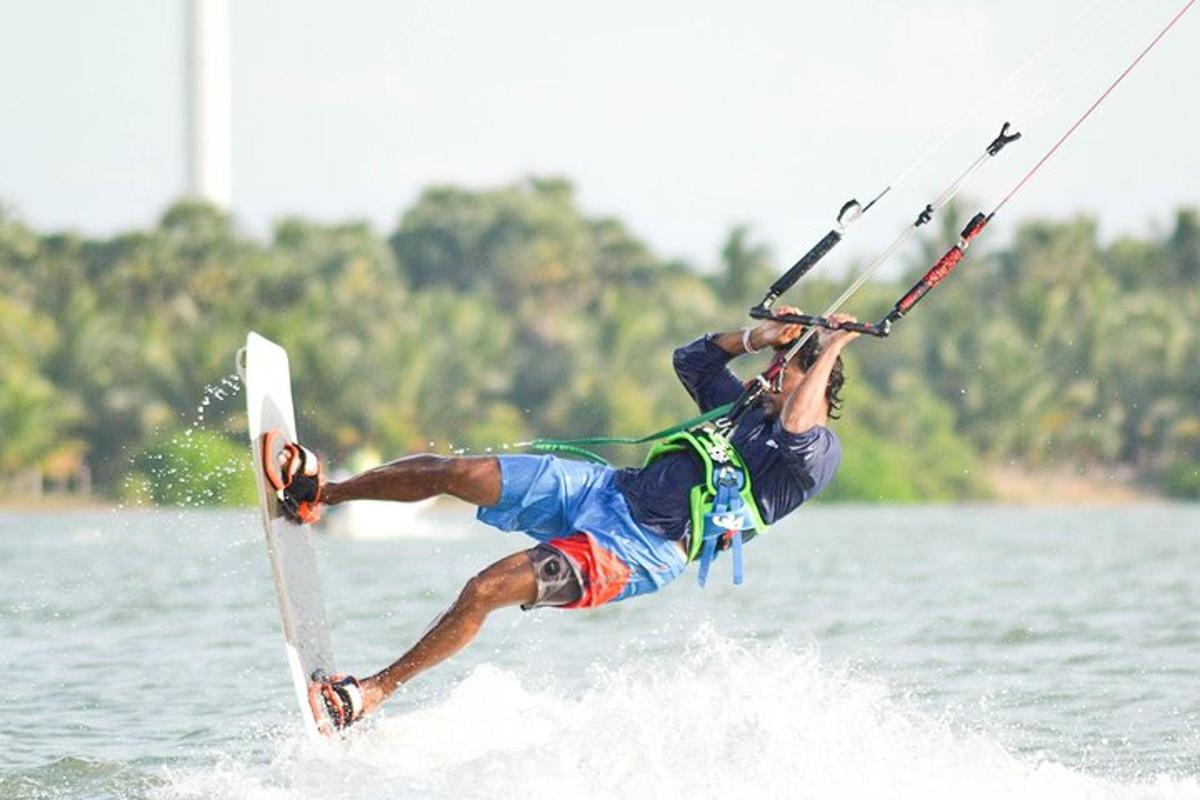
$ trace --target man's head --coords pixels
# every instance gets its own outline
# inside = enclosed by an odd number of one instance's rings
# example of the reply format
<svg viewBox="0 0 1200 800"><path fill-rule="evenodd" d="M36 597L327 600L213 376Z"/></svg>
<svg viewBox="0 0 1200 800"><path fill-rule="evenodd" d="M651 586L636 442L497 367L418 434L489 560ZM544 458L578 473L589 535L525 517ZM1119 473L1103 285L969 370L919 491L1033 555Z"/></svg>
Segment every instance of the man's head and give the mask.
<svg viewBox="0 0 1200 800"><path fill-rule="evenodd" d="M788 363L783 372L781 381L776 381L781 391L774 391L774 386L763 394L761 402L767 417L772 418L779 416L785 400L798 385L821 352L821 336L812 336ZM826 386L825 397L828 408L828 416L833 419L840 418L838 412L844 403L839 395L845 381L842 357L838 355ZM794 343L794 339L785 344L775 345L776 358L782 358Z"/></svg>

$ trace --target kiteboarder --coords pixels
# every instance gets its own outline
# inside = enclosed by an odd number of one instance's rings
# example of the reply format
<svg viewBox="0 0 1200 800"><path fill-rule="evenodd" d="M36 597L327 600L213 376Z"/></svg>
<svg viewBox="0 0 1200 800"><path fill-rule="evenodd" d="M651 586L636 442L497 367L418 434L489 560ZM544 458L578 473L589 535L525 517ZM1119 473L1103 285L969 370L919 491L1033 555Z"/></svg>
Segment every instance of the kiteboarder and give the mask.
<svg viewBox="0 0 1200 800"><path fill-rule="evenodd" d="M845 329L812 335L751 407L731 425L709 424L678 433L657 446L641 468L617 468L547 455L451 456L418 453L339 481L324 481L318 457L296 443L268 440L263 447L264 467L286 513L299 523L315 522L322 507L360 499L413 502L444 493L478 506L478 519L502 531L522 531L539 543L500 560L468 580L457 599L408 652L382 671L360 680L349 676L322 677L311 685L310 701L319 719L322 702L334 725L343 728L377 707L400 685L459 651L473 639L490 613L506 606L591 608L656 591L679 576L690 561L699 561L701 584L717 552L731 550L735 582L741 582L741 544L816 495L831 482L841 458L840 442L826 422L839 411L844 377L841 350L859 334ZM733 358L771 348L779 364L803 327L769 319L752 328L706 335L674 351L674 367L679 379L703 412L730 402L743 393L743 384L727 366ZM780 307L779 315L798 314L797 309ZM853 322L853 317L837 314L834 321Z"/></svg>

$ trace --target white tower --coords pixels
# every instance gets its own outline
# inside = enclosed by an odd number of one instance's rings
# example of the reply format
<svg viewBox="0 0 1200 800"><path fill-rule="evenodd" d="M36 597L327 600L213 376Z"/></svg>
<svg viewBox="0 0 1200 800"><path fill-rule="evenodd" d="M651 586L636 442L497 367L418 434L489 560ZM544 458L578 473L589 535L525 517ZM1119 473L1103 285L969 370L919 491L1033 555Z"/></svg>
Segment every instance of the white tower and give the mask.
<svg viewBox="0 0 1200 800"><path fill-rule="evenodd" d="M187 162L187 195L210 201L225 211L230 208L232 186L231 129L230 17L228 0L186 0L185 17L185 52L186 100L185 143Z"/></svg>

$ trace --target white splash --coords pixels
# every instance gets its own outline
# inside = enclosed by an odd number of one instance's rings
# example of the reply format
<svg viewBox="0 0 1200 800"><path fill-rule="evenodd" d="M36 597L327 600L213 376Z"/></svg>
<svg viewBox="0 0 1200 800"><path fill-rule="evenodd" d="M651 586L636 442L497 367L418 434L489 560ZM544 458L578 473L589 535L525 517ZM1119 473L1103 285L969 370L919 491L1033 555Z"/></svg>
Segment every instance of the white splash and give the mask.
<svg viewBox="0 0 1200 800"><path fill-rule="evenodd" d="M534 669L521 675L486 665L479 667L439 705L408 713L386 715L340 742L310 742L298 737L279 742L271 764L224 765L204 772L174 773L160 792L164 798L192 797L299 798L575 798L964 798L1200 798L1200 783L1191 778L1158 777L1146 783L1126 784L1075 771L1056 763L1018 758L984 735L963 733L895 699L887 686L823 664L814 650L794 651L783 645L748 648L703 632L675 659L649 658L580 676L580 685L569 690L544 685Z"/></svg>
<svg viewBox="0 0 1200 800"><path fill-rule="evenodd" d="M195 414L184 435L190 435L193 430L204 425L206 414L214 401L223 403L239 394L242 388L240 376L235 372L221 378L216 384L205 384L200 404L196 408Z"/></svg>

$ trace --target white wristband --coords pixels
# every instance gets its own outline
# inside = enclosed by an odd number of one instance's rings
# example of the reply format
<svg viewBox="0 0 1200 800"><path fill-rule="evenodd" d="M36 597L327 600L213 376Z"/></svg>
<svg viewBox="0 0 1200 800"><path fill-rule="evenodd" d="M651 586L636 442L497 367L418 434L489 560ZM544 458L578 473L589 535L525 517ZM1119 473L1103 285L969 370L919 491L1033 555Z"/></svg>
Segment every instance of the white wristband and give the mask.
<svg viewBox="0 0 1200 800"><path fill-rule="evenodd" d="M749 354L754 354L760 352L761 348L757 349L753 348L750 343L750 337L752 329L748 327L743 327L742 342L744 351Z"/></svg>

